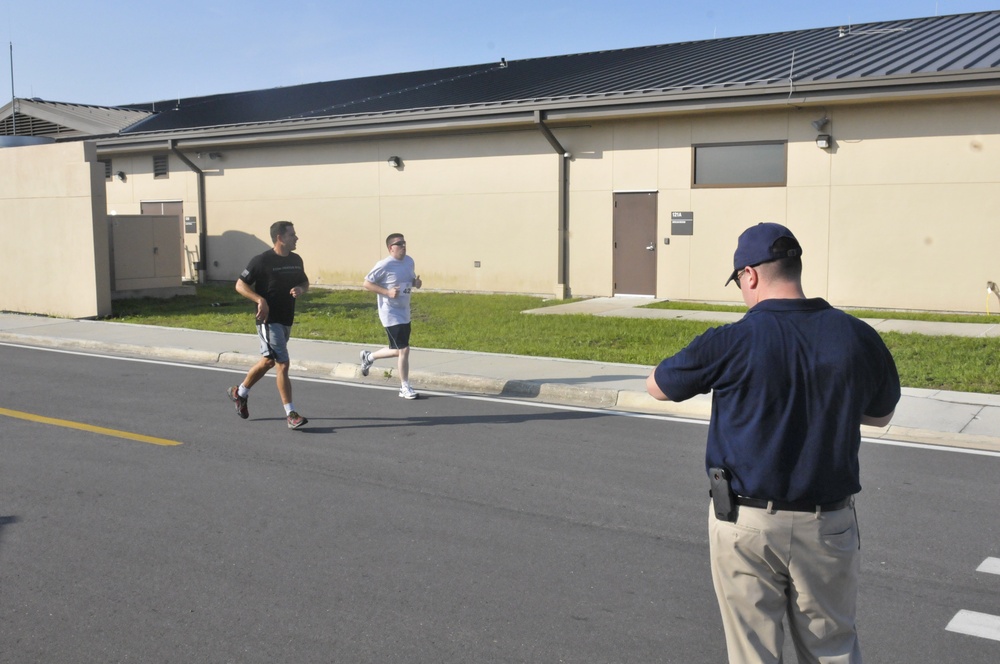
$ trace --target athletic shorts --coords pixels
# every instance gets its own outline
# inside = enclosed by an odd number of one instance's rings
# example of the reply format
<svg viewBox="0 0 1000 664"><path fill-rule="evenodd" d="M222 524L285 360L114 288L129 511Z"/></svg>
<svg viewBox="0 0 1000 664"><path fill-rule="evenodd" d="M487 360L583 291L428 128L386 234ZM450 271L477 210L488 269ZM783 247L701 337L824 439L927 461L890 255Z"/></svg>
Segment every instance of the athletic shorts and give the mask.
<svg viewBox="0 0 1000 664"><path fill-rule="evenodd" d="M287 348L291 327L276 323L256 324L260 345L260 352L262 356L269 358L280 364L288 364L290 361Z"/></svg>
<svg viewBox="0 0 1000 664"><path fill-rule="evenodd" d="M411 323L405 323L384 328L386 329L389 342L389 347L393 349L403 349L408 347L411 329Z"/></svg>

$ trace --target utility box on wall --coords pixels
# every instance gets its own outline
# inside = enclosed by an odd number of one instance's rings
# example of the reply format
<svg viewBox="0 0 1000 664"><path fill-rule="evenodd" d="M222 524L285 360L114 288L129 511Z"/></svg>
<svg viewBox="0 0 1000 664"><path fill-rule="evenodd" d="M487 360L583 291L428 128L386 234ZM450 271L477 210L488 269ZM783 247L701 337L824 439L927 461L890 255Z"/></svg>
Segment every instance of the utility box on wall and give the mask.
<svg viewBox="0 0 1000 664"><path fill-rule="evenodd" d="M108 217L112 275L112 288L114 292L181 287L183 270L181 232L176 215L116 215Z"/></svg>

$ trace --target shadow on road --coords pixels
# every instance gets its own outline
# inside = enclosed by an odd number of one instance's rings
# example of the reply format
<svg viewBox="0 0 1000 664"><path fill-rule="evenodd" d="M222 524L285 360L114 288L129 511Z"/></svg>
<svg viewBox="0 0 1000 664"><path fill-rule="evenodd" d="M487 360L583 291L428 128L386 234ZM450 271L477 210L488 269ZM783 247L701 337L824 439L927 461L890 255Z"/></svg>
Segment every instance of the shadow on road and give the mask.
<svg viewBox="0 0 1000 664"><path fill-rule="evenodd" d="M4 527L18 522L19 518L15 516L0 516L0 544L2 544Z"/></svg>
<svg viewBox="0 0 1000 664"><path fill-rule="evenodd" d="M440 416L420 415L397 417L362 417L310 415L308 423L294 432L298 434L326 434L348 429L387 428L423 426L442 426L492 424L517 424L529 422L551 421L556 422L609 417L614 415L597 412L575 411L544 413L546 412L493 415L444 415ZM285 418L273 417L250 418L256 421L280 421Z"/></svg>
<svg viewBox="0 0 1000 664"><path fill-rule="evenodd" d="M387 428L423 426L444 426L490 424L517 424L529 422L551 421L556 422L608 417L612 415L594 412L572 412L502 414L500 415L468 415L427 416L417 415L398 417L366 418L336 417L321 417L313 419L299 431L305 433L326 433L348 429ZM333 426L319 427L310 427L314 420L317 424L334 422Z"/></svg>

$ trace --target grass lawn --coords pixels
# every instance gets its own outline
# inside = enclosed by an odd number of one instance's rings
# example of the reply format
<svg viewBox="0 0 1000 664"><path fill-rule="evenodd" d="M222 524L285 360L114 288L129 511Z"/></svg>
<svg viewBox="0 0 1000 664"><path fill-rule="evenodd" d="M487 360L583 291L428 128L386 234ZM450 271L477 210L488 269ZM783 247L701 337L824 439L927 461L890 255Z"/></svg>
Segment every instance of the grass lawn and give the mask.
<svg viewBox="0 0 1000 664"><path fill-rule="evenodd" d="M461 294L422 292L413 296L413 347L441 348L646 365L653 365L683 347L698 334L720 323L688 321L631 319L580 315L525 315L521 311L562 303L529 296ZM974 392L997 393L1000 389L1000 338L933 337L914 334L885 333L881 334L894 355L904 386ZM167 299L115 300L112 321L252 334L254 305L237 294L231 284L199 285L196 295ZM313 289L298 303L293 337L373 344L383 344L385 334L377 318L374 295L365 291ZM886 318L890 312L879 312L873 317ZM743 311L740 306L720 310ZM705 310L708 305L690 307Z"/></svg>

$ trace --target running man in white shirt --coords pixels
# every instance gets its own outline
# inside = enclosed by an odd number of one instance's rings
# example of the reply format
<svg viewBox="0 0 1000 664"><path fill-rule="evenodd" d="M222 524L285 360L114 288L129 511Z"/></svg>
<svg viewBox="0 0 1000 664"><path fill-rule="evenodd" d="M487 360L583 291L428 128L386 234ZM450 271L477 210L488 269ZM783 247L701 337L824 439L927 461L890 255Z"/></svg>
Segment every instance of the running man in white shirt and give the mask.
<svg viewBox="0 0 1000 664"><path fill-rule="evenodd" d="M397 357L398 371L401 381L400 398L415 399L419 396L411 387L408 380L409 368L409 340L411 328L410 296L412 288L420 288L423 282L416 273L413 259L407 255L404 235L394 232L385 239L389 255L377 263L365 278L363 289L376 293L380 320L386 331L389 342L388 346L372 352L363 349L360 353L362 375L367 376L375 360L390 357Z"/></svg>

